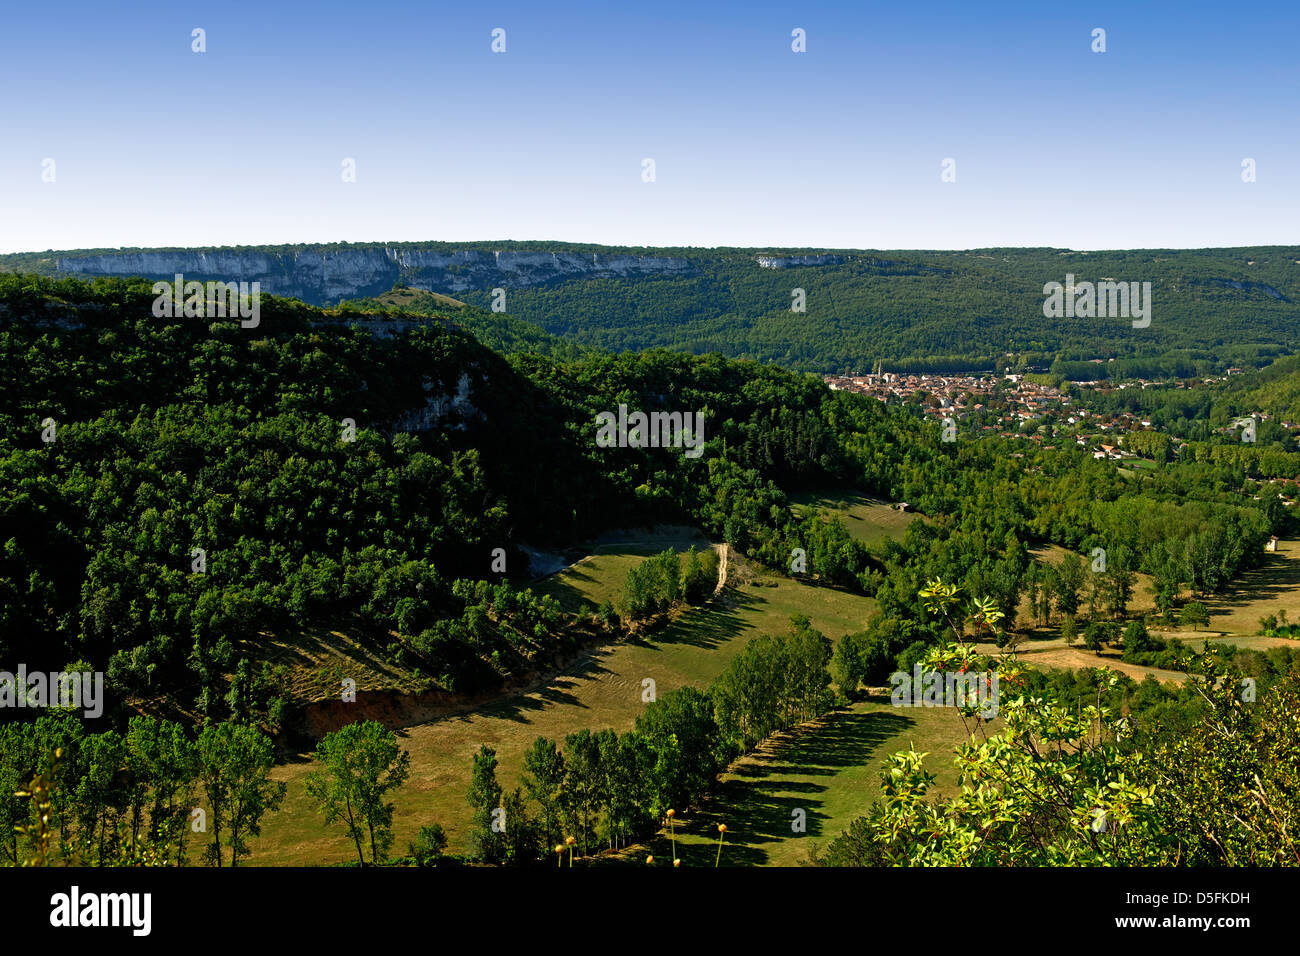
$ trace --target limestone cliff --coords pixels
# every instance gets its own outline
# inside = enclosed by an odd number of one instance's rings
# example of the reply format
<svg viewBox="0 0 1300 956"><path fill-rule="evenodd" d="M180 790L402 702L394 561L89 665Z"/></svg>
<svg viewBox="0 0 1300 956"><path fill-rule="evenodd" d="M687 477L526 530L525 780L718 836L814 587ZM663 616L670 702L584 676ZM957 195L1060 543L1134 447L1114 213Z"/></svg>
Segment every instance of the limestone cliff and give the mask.
<svg viewBox="0 0 1300 956"><path fill-rule="evenodd" d="M342 299L377 295L390 290L399 279L414 288L443 293L526 287L578 279L696 274L697 268L686 258L663 256L564 252L463 250L455 251L404 246L400 248L363 247L328 250L305 247L291 251L269 251L253 249L179 250L147 250L61 256L55 265L60 274L83 276L139 276L156 280L169 280L179 273L188 279L259 282L263 293L295 297L316 305L331 304Z"/></svg>

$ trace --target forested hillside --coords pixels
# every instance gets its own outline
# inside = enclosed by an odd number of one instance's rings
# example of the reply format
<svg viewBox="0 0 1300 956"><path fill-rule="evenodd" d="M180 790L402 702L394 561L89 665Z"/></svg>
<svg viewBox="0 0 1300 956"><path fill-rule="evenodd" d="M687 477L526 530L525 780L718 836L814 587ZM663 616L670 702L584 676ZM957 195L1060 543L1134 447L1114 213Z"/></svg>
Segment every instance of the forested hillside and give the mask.
<svg viewBox="0 0 1300 956"><path fill-rule="evenodd" d="M1073 448L1050 450L994 438L940 443L937 427L855 395L829 391L816 377L747 362L655 351L567 360L525 351L504 357L456 326L436 321L388 335L291 300L264 297L260 327L243 329L237 321L154 318L147 282L0 279L0 498L6 541L0 564L0 656L52 669L80 660L107 671L114 698L170 696L212 717L270 709L273 680L259 668L259 648L269 636L321 624L365 634L388 655L456 693L484 690L551 661L590 635L590 626L529 592L521 543L562 545L610 528L669 521L694 525L762 563L791 574L794 548L807 552L809 580L877 595L885 613L933 635L934 623L917 601L918 586L932 575L957 580L1013 609L1028 581L1030 541L1109 550L1116 573L1149 570L1170 589L1214 590L1256 559L1277 511L1249 498L1249 464L1229 459L1167 468L1137 481ZM814 487L851 487L912 503L936 519L873 556L835 521L793 511L785 495ZM673 448L601 448L595 440L597 414L618 407L704 412L705 451L698 459Z"/></svg>
<svg viewBox="0 0 1300 956"><path fill-rule="evenodd" d="M211 252L223 272L192 277L225 280L263 277L263 292L303 295L319 304L378 295L397 281L488 309L496 288L504 289L506 312L574 342L617 351L662 347L699 354L713 352L817 372L866 373L878 359L893 371L988 369L996 363L1053 368L1069 378L1108 375L1188 376L1233 365L1260 365L1295 348L1300 306L1300 249L1292 247L1087 252L1053 249L983 249L964 252L637 248L545 242L354 244L238 248ZM1149 326L1135 329L1128 318L1043 317L1044 284L1065 281L1067 273L1081 281L1151 282L1152 314ZM0 256L0 269L34 271L128 269L153 262L158 268L146 277L171 279L167 268L192 258L193 250L84 250ZM323 288L352 289L331 299L307 295L331 256L341 261ZM525 263L516 269L497 268L492 257L499 251ZM354 280L347 277L348 260L368 256ZM1098 367L1087 360L1114 357L1126 361ZM804 311L793 311L796 289L803 289Z"/></svg>
<svg viewBox="0 0 1300 956"><path fill-rule="evenodd" d="M1092 377L1097 369L1078 369L1068 363L1098 358L1136 358L1127 374L1185 374L1233 364L1261 363L1268 356L1296 348L1296 321L1300 313L1300 253L1293 249L1097 252L1003 249L963 252L839 253L840 264L759 269L754 254L732 250L698 258L701 274L692 278L604 279L511 291L510 312L577 341L618 349L660 346L696 352L712 351L816 371L867 373L877 358L893 371L987 369L997 364L1050 366ZM1153 316L1149 327L1136 329L1123 318L1044 318L1044 283L1064 281L1067 272L1092 281L1104 278L1152 282ZM804 289L807 312L792 312L792 289ZM469 292L466 301L484 305L487 296Z"/></svg>
<svg viewBox="0 0 1300 956"><path fill-rule="evenodd" d="M78 660L106 669L116 689L141 695L186 694L214 717L234 708L225 689L241 658L256 658L261 635L321 622L361 630L450 690L473 692L552 659L582 636L552 603L513 585L528 575L519 543L567 543L607 528L670 520L693 522L744 547L774 543L797 523L774 480L791 487L847 479L848 463L819 409L830 395L817 380L773 369L665 354L598 358L570 366L534 353L507 360L460 329L433 322L393 335L375 333L296 302L265 297L256 331L230 321L154 318L148 284L110 280L93 283L6 277L0 285L1 472L5 549L0 577L3 658L53 668ZM620 404L706 412L708 452L697 460L675 449L597 448L595 416ZM495 549L505 551L507 573L492 573Z"/></svg>
<svg viewBox="0 0 1300 956"><path fill-rule="evenodd" d="M1125 411L1150 422L1153 431L1129 434L1125 439L1134 447L1165 448L1160 457L1169 455L1169 436L1188 440L1181 454L1188 459L1228 458L1241 462L1252 475L1291 479L1300 475L1300 456L1297 452L1296 426L1300 423L1300 356L1285 356L1259 370L1249 369L1190 388L1175 382L1147 383L1142 387L1079 389L1072 393L1086 407L1109 415ZM1249 419L1253 419L1254 434L1242 440L1242 429Z"/></svg>

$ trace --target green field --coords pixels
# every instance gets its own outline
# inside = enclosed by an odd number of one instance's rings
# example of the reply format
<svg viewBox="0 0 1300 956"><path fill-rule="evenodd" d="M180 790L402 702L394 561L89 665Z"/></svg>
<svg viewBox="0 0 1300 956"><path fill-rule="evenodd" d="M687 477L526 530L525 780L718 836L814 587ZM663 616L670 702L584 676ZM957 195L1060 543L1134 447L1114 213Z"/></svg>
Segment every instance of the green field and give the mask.
<svg viewBox="0 0 1300 956"><path fill-rule="evenodd" d="M509 788L517 784L523 752L539 734L556 739L582 728L629 730L642 709L643 680L652 679L659 695L685 685L706 686L752 636L786 631L791 614L802 613L831 639L861 628L877 606L872 599L775 577L758 576L734 559L729 584L719 601L690 611L646 641L599 646L562 672L549 677L528 693L516 695L468 714L444 718L398 731L402 744L412 755L411 777L395 796L395 852L401 854L420 826L437 821L447 830L452 852L465 848L470 811L465 798L472 755L485 743L497 749L499 781ZM262 837L253 842L253 864L308 865L355 859L355 851L340 827L325 828L305 793L304 779L314 762L305 758L276 768L275 777L289 784L283 809L265 820ZM607 561L583 562L557 575L555 585L594 595L622 580L620 569L636 559L639 547L626 552L610 551Z"/></svg>
<svg viewBox="0 0 1300 956"><path fill-rule="evenodd" d="M878 798L881 769L892 753L912 748L931 754L925 765L937 778L930 794L950 797L958 784L952 753L966 734L959 716L951 708L894 708L885 697L876 697L841 709L766 742L725 774L715 796L696 812L680 813L674 825L677 854L684 866L715 866L719 822L728 826L721 864L794 866L806 864L811 846L825 847ZM642 864L649 854L661 865L670 865L673 849L666 829L649 842L618 855L618 861ZM805 833L794 832L795 810L804 810Z"/></svg>
<svg viewBox="0 0 1300 956"><path fill-rule="evenodd" d="M1300 620L1300 540L1279 540L1276 553L1266 554L1260 567L1245 572L1220 594L1203 600L1210 612L1210 630L1236 635L1256 635L1260 628L1259 618L1285 610L1291 622ZM1276 642L1297 643L1283 639L1260 637L1255 645L1240 641L1241 646L1273 646Z"/></svg>
<svg viewBox="0 0 1300 956"><path fill-rule="evenodd" d="M693 546L701 551L713 547L705 536L694 529L664 526L652 532L638 532L634 538L592 546L590 554L557 574L551 575L532 587L535 593L553 596L566 611L576 612L584 603L597 608L606 600L616 603L629 570L647 557L671 548L681 553Z"/></svg>
<svg viewBox="0 0 1300 956"><path fill-rule="evenodd" d="M1161 627L1156 632L1163 638L1178 638L1199 647L1201 641L1231 643L1244 648L1258 649L1298 643L1286 638L1272 638L1258 635L1260 617L1285 611L1291 621L1300 621L1300 540L1279 540L1276 552L1265 555L1260 567L1246 571L1216 595L1202 596L1183 592L1182 600L1196 599L1205 604L1210 613L1209 626L1198 631ZM1139 572L1130 607L1130 613L1151 613L1155 611L1150 575ZM1049 545L1032 549L1032 553L1041 561L1059 563L1065 549ZM1020 621L1025 624L1029 617L1027 606L1022 606Z"/></svg>
<svg viewBox="0 0 1300 956"><path fill-rule="evenodd" d="M888 537L901 540L909 524L920 517L917 513L899 511L893 503L851 492L812 492L788 496L797 514L815 509L832 512L842 519L851 536L871 547Z"/></svg>

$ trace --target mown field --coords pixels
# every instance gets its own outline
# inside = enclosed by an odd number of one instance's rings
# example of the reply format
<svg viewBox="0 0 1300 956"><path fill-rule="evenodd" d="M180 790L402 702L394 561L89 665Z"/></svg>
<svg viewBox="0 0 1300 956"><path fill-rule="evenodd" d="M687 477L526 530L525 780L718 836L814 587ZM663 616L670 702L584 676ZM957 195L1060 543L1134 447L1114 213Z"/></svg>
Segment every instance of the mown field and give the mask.
<svg viewBox="0 0 1300 956"><path fill-rule="evenodd" d="M1244 640L1235 641L1242 647L1266 647L1287 639L1258 637L1259 618L1285 610L1291 622L1300 621L1300 540L1279 540L1276 553L1267 554L1263 565L1244 574L1220 595L1203 600L1210 612L1210 630L1228 634L1253 636L1254 644Z"/></svg>
<svg viewBox="0 0 1300 956"><path fill-rule="evenodd" d="M670 866L674 849L684 866L714 866L717 859L718 823L728 827L721 858L721 866L805 866L813 846L825 847L878 798L881 770L892 753L912 748L930 754L926 766L937 778L930 794L950 797L958 788L953 752L966 733L959 716L949 708L895 708L884 695L850 705L766 742L724 774L716 795L697 811L681 814L674 824L675 844L665 829L652 840L617 855L611 862L644 865L648 855L659 865ZM992 722L989 733L1001 728L1000 721ZM796 821L802 822L804 831L796 831Z"/></svg>
<svg viewBox="0 0 1300 956"><path fill-rule="evenodd" d="M916 512L900 512L891 502L855 493L837 492L814 492L790 495L790 502L797 513L815 509L832 512L841 518L850 534L869 546L877 545L887 537L901 540L909 524L920 517Z"/></svg>
<svg viewBox="0 0 1300 956"><path fill-rule="evenodd" d="M1205 641L1232 643L1242 647L1260 649L1294 642L1284 638L1260 637L1260 617L1285 611L1290 621L1300 621L1300 540L1279 540L1276 552L1266 555L1261 566L1246 572L1217 595L1195 597L1209 609L1210 624L1198 630L1160 627L1157 632L1161 637L1182 639L1188 643ZM1150 576L1139 572L1130 605L1130 615L1143 614L1155 611ZM1065 550L1056 546L1045 546L1031 551L1040 560L1058 564ZM1021 606L1020 621L1023 627L1029 623L1027 604ZM1193 596L1185 591L1181 598L1188 601ZM1059 635L1059 629L1053 626L1050 633Z"/></svg>
<svg viewBox="0 0 1300 956"><path fill-rule="evenodd" d="M876 608L872 599L804 584L782 578L759 576L754 584L747 569L733 558L731 580L721 599L703 608L691 610L646 641L598 647L530 693L513 696L471 714L445 718L399 731L403 747L412 753L411 777L395 796L395 852L402 852L420 826L437 821L447 830L452 851L464 849L470 811L465 798L472 756L485 743L497 749L500 782L511 788L518 783L523 752L539 734L556 739L581 728L630 730L642 708L643 680L652 679L659 695L685 685L706 686L751 636L786 631L791 614L802 613L832 639L861 628ZM300 865L355 860L355 851L340 827L325 828L305 792L303 780L314 764L307 759L277 767L275 776L289 785L283 809L266 819L261 838L253 842L252 864ZM644 546L631 546L623 552L616 545L562 573L551 586L580 592L587 601L618 586L630 565L644 555Z"/></svg>
<svg viewBox="0 0 1300 956"><path fill-rule="evenodd" d="M535 593L553 596L567 611L576 612L585 604L595 608L606 600L617 603L627 572L645 558L671 547L681 554L693 545L698 551L715 547L705 536L693 529L665 526L633 536L616 535L619 540L596 544L588 555L562 571L531 586Z"/></svg>
<svg viewBox="0 0 1300 956"><path fill-rule="evenodd" d="M1296 645L1293 639L1259 636L1259 618L1284 608L1292 621L1300 618L1300 541L1279 541L1277 553L1266 556L1263 566L1248 572L1217 596L1197 597L1210 610L1210 625L1196 630L1158 625L1153 632L1160 638L1181 640L1198 651L1205 641L1261 650L1280 645ZM1085 667L1108 666L1139 681L1149 674L1162 681L1186 679L1183 673L1121 662L1118 651L1092 652L1083 647L1081 638L1068 648L1062 640L1058 622L1049 627L1032 628L1027 601L1022 603L1018 618L1021 627L1028 635L1017 650L1022 660L1037 667ZM1155 611L1150 575L1139 573L1129 608L1131 618ZM1058 564L1066 550L1052 544L1030 550L1039 561ZM1184 601L1193 596L1184 592Z"/></svg>

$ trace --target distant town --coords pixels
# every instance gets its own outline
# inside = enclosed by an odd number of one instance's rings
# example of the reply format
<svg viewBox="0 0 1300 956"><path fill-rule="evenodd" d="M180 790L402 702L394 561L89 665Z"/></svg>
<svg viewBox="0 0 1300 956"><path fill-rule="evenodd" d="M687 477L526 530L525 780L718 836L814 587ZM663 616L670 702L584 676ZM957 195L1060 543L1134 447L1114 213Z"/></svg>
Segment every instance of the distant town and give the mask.
<svg viewBox="0 0 1300 956"><path fill-rule="evenodd" d="M1133 388L1197 388L1224 381L1243 370L1231 367L1224 376L1174 381L1075 381L1054 385L1050 375L1005 373L957 374L896 373L882 371L862 376L823 375L829 388L868 395L887 404L910 404L919 406L925 417L963 424L963 429L1009 437L1017 436L1050 446L1065 438L1092 450L1093 458L1114 460L1146 458L1144 443L1121 439L1125 434L1152 430L1152 422L1128 410L1104 413L1087 408L1089 395ZM1175 456L1184 443L1180 438L1168 436L1170 450ZM1297 430L1296 422L1279 422L1284 429ZM1256 416L1260 422L1270 417L1260 411ZM1061 391L1066 385L1075 395Z"/></svg>

